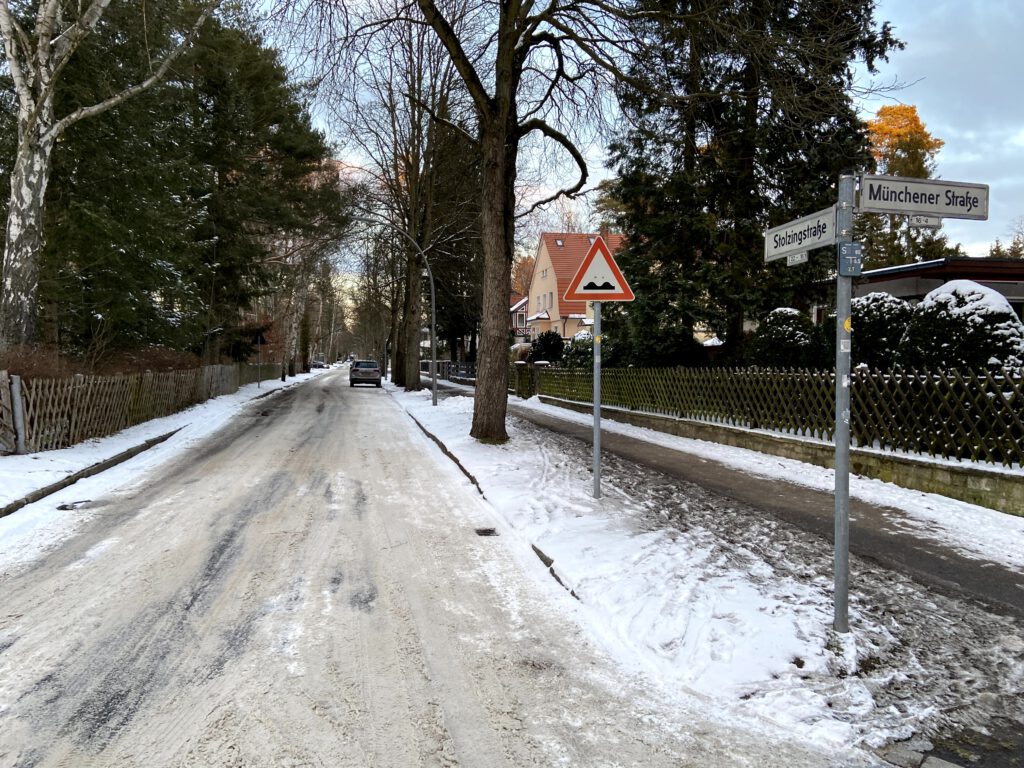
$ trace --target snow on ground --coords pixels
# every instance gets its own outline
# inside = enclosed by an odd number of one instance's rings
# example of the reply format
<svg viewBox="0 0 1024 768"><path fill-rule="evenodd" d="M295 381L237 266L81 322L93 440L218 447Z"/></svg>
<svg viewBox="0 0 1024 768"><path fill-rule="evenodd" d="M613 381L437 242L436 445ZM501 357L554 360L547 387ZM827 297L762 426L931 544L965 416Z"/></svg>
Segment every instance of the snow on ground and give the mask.
<svg viewBox="0 0 1024 768"><path fill-rule="evenodd" d="M254 399L297 384L329 370L320 369L284 381L276 380L243 386L236 393L215 398L174 415L145 422L108 437L89 440L66 449L26 455L0 456L0 508L25 497L28 493L48 486L86 468L141 444L146 440L179 430L175 435L131 460L78 483L48 499L46 504L35 503L0 519L0 571L28 562L72 535L75 529L94 513L86 509L75 509L75 501L84 501L83 490L88 488L89 498L138 481L141 475L180 454L220 428ZM56 504L73 508L55 511Z"/></svg>
<svg viewBox="0 0 1024 768"><path fill-rule="evenodd" d="M683 689L706 696L710 706L770 720L824 746L859 744L874 746L922 732L946 731L999 715L1024 720L1024 632L1016 622L933 594L891 573L856 562L850 605L851 633L840 637L831 632L831 555L818 540L691 487L683 487L609 456L604 464L603 499L593 500L588 446L513 418L509 420L510 442L485 446L469 438L472 397L446 397L432 408L429 392L407 393L388 387L393 397L445 445L478 480L510 544L527 551L532 544L553 559L553 574L580 599L577 611L591 634L630 669L642 672L667 692ZM132 483L223 425L256 396L309 379L304 375L287 383L266 382L104 439L45 454L0 457L0 506L156 435L181 427L177 435L124 464L0 520L0 572L26 564L67 537L92 513L74 503ZM904 511L907 526L963 550L1016 567L1024 567L1024 520L948 499L854 477L851 494ZM669 436L605 419L603 427L699 454L749 472L831 489L832 471L734 448ZM545 406L535 399L517 403L588 423L591 417Z"/></svg>
<svg viewBox="0 0 1024 768"><path fill-rule="evenodd" d="M909 580L854 559L849 635L832 633L832 552L817 538L735 506L696 487L685 487L611 456L603 457L602 499L594 500L589 446L512 417L508 444L482 445L468 436L472 412L471 397L447 397L432 408L429 393L392 393L405 409L443 442L473 476L512 534L552 558L554 575L578 597L591 634L627 665L637 666L667 690L684 689L702 694L715 704L774 722L823 745L856 744L877 746L925 732L946 734L1001 714L1021 718L1020 691L1024 685L1023 630L1011 620L932 594ZM937 496L908 491L889 484L855 478L853 494L906 512L908 527L981 556L1020 567L1024 520ZM605 420L603 428L662 443L751 472L831 489L832 471L720 445L679 438ZM515 403L590 424L593 417L543 405L535 399Z"/></svg>
<svg viewBox="0 0 1024 768"><path fill-rule="evenodd" d="M896 509L908 516L905 520L893 522L953 548L967 556L986 558L1017 569L1024 569L1024 517L1012 516L990 509L935 494L929 494L862 476L851 476L850 495L867 503ZM834 470L820 467L793 460L711 442L680 437L616 421L610 410L603 410L602 429L696 455L754 475L781 480L831 492L835 486ZM545 404L535 397L517 404L581 424L593 424L593 416ZM1020 475L1020 468L989 467L994 471ZM938 459L921 459L930 463L957 465L957 461Z"/></svg>

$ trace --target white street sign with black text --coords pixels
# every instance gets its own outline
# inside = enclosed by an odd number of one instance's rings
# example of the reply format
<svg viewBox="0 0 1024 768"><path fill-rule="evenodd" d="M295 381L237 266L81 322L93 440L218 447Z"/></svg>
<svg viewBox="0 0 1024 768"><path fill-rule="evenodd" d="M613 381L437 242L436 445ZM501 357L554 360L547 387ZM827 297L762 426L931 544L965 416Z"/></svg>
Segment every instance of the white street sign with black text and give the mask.
<svg viewBox="0 0 1024 768"><path fill-rule="evenodd" d="M837 242L836 223L836 210L834 205L826 209L790 222L784 225L770 229L765 232L765 246L764 261L768 262L785 257L790 254L808 251L812 249L833 244Z"/></svg>
<svg viewBox="0 0 1024 768"><path fill-rule="evenodd" d="M861 176L858 213L918 214L931 217L988 220L988 185L915 178L866 175Z"/></svg>

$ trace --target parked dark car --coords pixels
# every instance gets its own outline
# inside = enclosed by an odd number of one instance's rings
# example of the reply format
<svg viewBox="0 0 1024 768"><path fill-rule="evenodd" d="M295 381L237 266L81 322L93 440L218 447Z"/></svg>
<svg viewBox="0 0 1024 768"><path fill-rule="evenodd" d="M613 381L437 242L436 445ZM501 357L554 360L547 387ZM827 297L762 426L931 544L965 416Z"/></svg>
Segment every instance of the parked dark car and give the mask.
<svg viewBox="0 0 1024 768"><path fill-rule="evenodd" d="M356 360L351 363L350 370L350 388L356 384L374 384L377 388L381 387L381 369L377 362L368 360Z"/></svg>

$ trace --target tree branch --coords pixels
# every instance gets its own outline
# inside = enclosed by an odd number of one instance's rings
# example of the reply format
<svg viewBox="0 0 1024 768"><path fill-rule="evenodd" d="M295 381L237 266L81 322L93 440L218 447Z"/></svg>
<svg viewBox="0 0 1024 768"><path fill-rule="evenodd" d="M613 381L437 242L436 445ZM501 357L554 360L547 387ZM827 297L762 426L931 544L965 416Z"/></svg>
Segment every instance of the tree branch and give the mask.
<svg viewBox="0 0 1024 768"><path fill-rule="evenodd" d="M558 143L572 156L580 171L580 176L576 184L571 187L560 189L557 193L534 204L525 212L515 218L521 218L530 214L538 208L554 201L564 196L571 198L585 186L589 175L589 171L586 161L580 152L567 136L558 131L541 119L532 119L520 125L517 132L519 139L535 130L539 132Z"/></svg>
<svg viewBox="0 0 1024 768"><path fill-rule="evenodd" d="M79 108L57 121L47 133L53 136L58 136L71 125L83 119L100 114L118 105L150 87L161 80L174 62L190 45L207 19L219 5L222 0L212 0L204 9L189 32L161 63L156 72L142 82L128 88L103 101L88 107Z"/></svg>

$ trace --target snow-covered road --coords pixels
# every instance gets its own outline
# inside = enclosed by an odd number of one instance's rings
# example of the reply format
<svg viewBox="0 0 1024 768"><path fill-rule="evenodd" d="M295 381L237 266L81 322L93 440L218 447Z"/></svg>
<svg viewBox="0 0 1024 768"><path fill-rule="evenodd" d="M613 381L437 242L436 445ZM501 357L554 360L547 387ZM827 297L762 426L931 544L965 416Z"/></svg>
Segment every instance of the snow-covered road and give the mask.
<svg viewBox="0 0 1024 768"><path fill-rule="evenodd" d="M255 403L227 427L146 479L88 502L89 514L66 542L0 578L0 766L147 766L661 766L850 766L870 763L865 753L803 746L772 726L739 716L722 723L697 693L667 695L626 670L589 640L571 597L504 536L478 536L475 529L504 525L433 444L415 431L393 399L380 389L349 389L343 376L332 374Z"/></svg>

